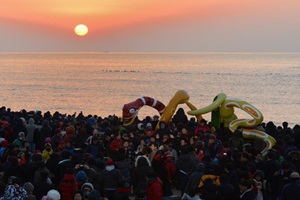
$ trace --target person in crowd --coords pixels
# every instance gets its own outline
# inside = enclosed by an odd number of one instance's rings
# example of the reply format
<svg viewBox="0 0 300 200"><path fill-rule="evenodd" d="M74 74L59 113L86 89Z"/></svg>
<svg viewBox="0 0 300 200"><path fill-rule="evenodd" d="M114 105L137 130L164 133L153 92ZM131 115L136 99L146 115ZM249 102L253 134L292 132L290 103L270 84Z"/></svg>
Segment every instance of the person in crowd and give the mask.
<svg viewBox="0 0 300 200"><path fill-rule="evenodd" d="M158 128L155 133L158 139L162 140L165 134L166 135L170 135L171 133L171 132L167 127L166 123L164 121L160 121L158 127Z"/></svg>
<svg viewBox="0 0 300 200"><path fill-rule="evenodd" d="M207 121L205 119L201 119L197 127L195 128L194 133L195 134L200 132L205 133L211 133L211 131L208 125L207 126Z"/></svg>
<svg viewBox="0 0 300 200"><path fill-rule="evenodd" d="M47 195L47 192L52 189L55 189L55 186L50 183L49 180L49 173L46 171L41 171L40 174L40 180L37 181L34 185L34 189L33 193L36 197L37 200L42 199L43 196Z"/></svg>
<svg viewBox="0 0 300 200"><path fill-rule="evenodd" d="M53 189L52 189L48 191L46 196L43 197L42 200L61 200L61 196L59 192L57 190Z"/></svg>
<svg viewBox="0 0 300 200"><path fill-rule="evenodd" d="M107 161L107 165L104 170L101 171L101 176L103 183L103 196L109 199L113 199L115 195L117 189L121 180L124 179L124 178L118 169L116 169L114 165L114 161L112 159L108 159Z"/></svg>
<svg viewBox="0 0 300 200"><path fill-rule="evenodd" d="M54 132L54 135L51 139L51 143L54 150L58 150L57 149L60 143L63 139L62 134L62 130L60 128L56 128Z"/></svg>
<svg viewBox="0 0 300 200"><path fill-rule="evenodd" d="M110 144L111 158L114 160L116 160L118 154L118 150L122 148L123 146L123 140L121 136L121 133L119 132L115 134L114 138Z"/></svg>
<svg viewBox="0 0 300 200"><path fill-rule="evenodd" d="M294 200L299 199L300 193L300 186L299 181L300 177L298 172L294 172L290 174L291 182L285 185L282 191L281 198L281 200Z"/></svg>
<svg viewBox="0 0 300 200"><path fill-rule="evenodd" d="M196 168L194 172L190 174L189 178L188 176L188 181L186 187L185 186L185 191L182 198L184 199L187 195L192 196L195 190L195 189L199 187L199 185L201 178L204 175L205 165L201 162L196 165Z"/></svg>
<svg viewBox="0 0 300 200"><path fill-rule="evenodd" d="M60 182L58 187L60 192L61 192L62 198L63 199L72 199L72 195L78 188L78 183L74 175L74 169L70 168L68 169L67 169L62 180Z"/></svg>
<svg viewBox="0 0 300 200"><path fill-rule="evenodd" d="M234 187L229 183L230 179L228 175L226 174L221 174L220 179L219 177L220 183L220 184L218 188L218 193L219 193L222 200L237 200L239 199L239 195L236 192Z"/></svg>
<svg viewBox="0 0 300 200"><path fill-rule="evenodd" d="M242 200L255 200L256 196L255 193L251 187L250 181L248 180L242 180L240 183L240 189L241 193L240 198Z"/></svg>
<svg viewBox="0 0 300 200"><path fill-rule="evenodd" d="M102 140L100 139L100 135L95 135L92 137L92 141L91 144L88 145L87 148L86 152L89 153L96 158L99 154L103 154L105 150L104 144Z"/></svg>
<svg viewBox="0 0 300 200"><path fill-rule="evenodd" d="M274 200L278 197L278 192L277 187L278 183L276 182L276 178L274 175L280 168L280 164L278 160L276 158L276 154L273 150L269 150L264 161L262 166L262 170L265 174L265 179L270 183L271 191L271 199Z"/></svg>
<svg viewBox="0 0 300 200"><path fill-rule="evenodd" d="M23 187L25 190L27 194L27 198L26 196L25 200L36 200L36 196L34 194L33 196L34 187L32 183L31 182L27 182L25 183L24 183Z"/></svg>
<svg viewBox="0 0 300 200"><path fill-rule="evenodd" d="M178 109L172 119L172 121L179 130L181 130L181 129L183 126L184 125L188 123L188 119L183 108L178 108Z"/></svg>
<svg viewBox="0 0 300 200"><path fill-rule="evenodd" d="M42 124L42 126L40 130L40 146L43 147L44 147L45 143L45 139L48 137L50 137L51 139L52 135L52 128L49 123L49 121L45 119Z"/></svg>
<svg viewBox="0 0 300 200"><path fill-rule="evenodd" d="M155 156L158 152L159 148L158 150L158 144L154 142L152 142L148 145L151 151L149 155L149 159L151 163L152 162Z"/></svg>
<svg viewBox="0 0 300 200"><path fill-rule="evenodd" d="M151 167L151 163L148 158L144 155L138 155L135 160L132 178L132 183L134 196L138 199L143 199L145 198L146 184L146 176L149 171L153 171L153 168Z"/></svg>
<svg viewBox="0 0 300 200"><path fill-rule="evenodd" d="M241 149L243 144L244 144L244 141L242 133L243 133L243 128L242 126L238 126L236 130L234 132L232 136L229 140L228 142L231 148L236 148Z"/></svg>
<svg viewBox="0 0 300 200"><path fill-rule="evenodd" d="M155 132L154 133L154 129L151 123L149 122L147 123L146 123L144 131L146 137L150 138L150 137L154 136Z"/></svg>
<svg viewBox="0 0 300 200"><path fill-rule="evenodd" d="M163 184L161 180L159 179L154 171L151 171L147 173L146 177L146 181L147 187L146 192L147 200L162 200L163 196Z"/></svg>
<svg viewBox="0 0 300 200"><path fill-rule="evenodd" d="M4 192L3 198L2 196L0 199L1 200L22 200L26 198L27 197L27 193L25 189L21 186L21 180L18 178L16 177L12 179L12 183L7 186Z"/></svg>
<svg viewBox="0 0 300 200"><path fill-rule="evenodd" d="M184 194L185 190L189 177L189 175L193 173L195 171L195 167L198 163L198 158L194 151L195 150L189 147L191 146L187 146L181 150L181 155L179 155L178 159L175 164L176 164L177 175L179 186L181 192L181 196Z"/></svg>
<svg viewBox="0 0 300 200"><path fill-rule="evenodd" d="M48 161L53 153L53 149L51 143L46 142L44 148L42 152L43 160L45 163Z"/></svg>
<svg viewBox="0 0 300 200"><path fill-rule="evenodd" d="M14 146L19 148L20 150L24 148L25 144L25 133L23 132L19 132L18 134L18 138L14 140L13 145L14 143Z"/></svg>
<svg viewBox="0 0 300 200"><path fill-rule="evenodd" d="M77 190L73 193L72 200L83 200L84 199L82 190Z"/></svg>
<svg viewBox="0 0 300 200"><path fill-rule="evenodd" d="M142 153L145 154L147 147L144 139L142 139L141 138L140 143L137 147L136 149L138 153Z"/></svg>
<svg viewBox="0 0 300 200"><path fill-rule="evenodd" d="M89 195L92 190L94 190L94 188L93 184L89 183L91 182L87 182L85 183L81 186L81 190L83 193L83 199L85 200L89 200Z"/></svg>
<svg viewBox="0 0 300 200"><path fill-rule="evenodd" d="M29 143L29 147L30 151L34 152L33 151L35 150L35 145L36 147L34 140L34 135L36 131L36 129L37 129L41 128L39 126L35 124L35 122L34 118L30 117L32 118L29 118L28 123L26 126L27 133L26 137L26 141Z"/></svg>

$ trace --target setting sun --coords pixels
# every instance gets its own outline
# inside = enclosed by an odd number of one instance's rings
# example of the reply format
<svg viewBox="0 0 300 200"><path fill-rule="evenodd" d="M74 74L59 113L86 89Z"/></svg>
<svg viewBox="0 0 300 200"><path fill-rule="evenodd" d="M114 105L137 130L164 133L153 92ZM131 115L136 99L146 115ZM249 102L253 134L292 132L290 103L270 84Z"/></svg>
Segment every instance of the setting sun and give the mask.
<svg viewBox="0 0 300 200"><path fill-rule="evenodd" d="M75 33L79 36L83 36L87 34L88 32L88 27L87 26L83 24L80 24L76 26L74 32L75 30Z"/></svg>

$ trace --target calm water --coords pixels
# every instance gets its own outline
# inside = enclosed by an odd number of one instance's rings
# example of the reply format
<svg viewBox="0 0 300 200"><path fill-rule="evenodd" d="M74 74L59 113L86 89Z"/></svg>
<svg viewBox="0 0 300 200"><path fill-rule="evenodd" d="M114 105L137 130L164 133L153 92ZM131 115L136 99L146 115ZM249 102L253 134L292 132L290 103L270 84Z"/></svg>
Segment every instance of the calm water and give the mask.
<svg viewBox="0 0 300 200"><path fill-rule="evenodd" d="M181 89L187 90L190 97L190 102L199 108L209 105L213 99L218 93L223 92L229 97L243 99L256 107L263 113L265 122L272 121L279 125L286 119L291 125L300 123L300 53L112 53L0 53L0 85L1 89L0 104L15 110L36 110L67 113L71 113L83 111L84 114L96 114L102 116L113 114L121 116L123 105L135 100L141 96L148 96L158 99L166 105L176 92ZM157 110L144 106L140 112L140 117L157 114ZM239 118L250 116L240 110L235 111ZM206 119L210 120L210 115L203 115ZM188 107L184 105L179 105L183 107L187 112Z"/></svg>

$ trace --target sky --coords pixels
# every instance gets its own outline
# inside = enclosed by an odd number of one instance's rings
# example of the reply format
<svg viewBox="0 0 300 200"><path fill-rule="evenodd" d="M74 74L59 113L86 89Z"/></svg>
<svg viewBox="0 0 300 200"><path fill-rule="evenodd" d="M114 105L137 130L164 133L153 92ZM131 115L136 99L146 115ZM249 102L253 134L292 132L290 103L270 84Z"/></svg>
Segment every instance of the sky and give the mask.
<svg viewBox="0 0 300 200"><path fill-rule="evenodd" d="M62 52L66 51L85 52L111 51L118 52L130 51L135 52L223 52L300 52L300 0L294 0L169 0L45 0L41 1L33 0L2 0L0 8L0 52ZM89 30L88 34L84 36L79 36L74 33L74 29L77 24L85 24Z"/></svg>

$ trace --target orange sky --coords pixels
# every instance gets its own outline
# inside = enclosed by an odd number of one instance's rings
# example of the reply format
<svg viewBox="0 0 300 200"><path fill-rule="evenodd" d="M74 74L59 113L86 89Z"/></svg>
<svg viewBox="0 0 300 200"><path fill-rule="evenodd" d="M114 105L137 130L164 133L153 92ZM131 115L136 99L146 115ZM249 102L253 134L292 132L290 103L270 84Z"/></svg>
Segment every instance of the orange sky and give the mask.
<svg viewBox="0 0 300 200"><path fill-rule="evenodd" d="M298 9L300 5L300 1L296 0L253 0L249 1L233 0L153 0L149 1L141 0L73 0L72 2L64 0L45 0L41 1L33 0L11 0L1 2L0 13L0 25L4 28L4 32L0 33L1 51L72 51L75 47L77 51L101 51L105 50L118 51L256 51L299 51L299 29L300 15ZM79 39L74 33L73 29L79 23L86 24L89 28L89 34Z"/></svg>

